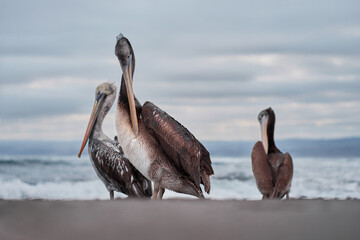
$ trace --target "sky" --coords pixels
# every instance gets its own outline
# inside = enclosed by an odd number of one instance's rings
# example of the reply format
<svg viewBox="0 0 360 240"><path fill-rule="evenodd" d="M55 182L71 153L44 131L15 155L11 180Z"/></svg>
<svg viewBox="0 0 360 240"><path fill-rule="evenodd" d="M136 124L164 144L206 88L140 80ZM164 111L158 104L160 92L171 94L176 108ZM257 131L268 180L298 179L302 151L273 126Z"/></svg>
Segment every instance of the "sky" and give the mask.
<svg viewBox="0 0 360 240"><path fill-rule="evenodd" d="M50 1L40 0L24 1L0 0L0 140L82 140L84 135L93 103L96 85L106 81L113 82L119 89L121 77L121 69L114 52L117 34L122 33L130 40L135 52L136 64L134 78L134 92L140 102L151 101L167 112L185 126L200 140L256 140L260 138L260 130L257 116L260 111L271 106L276 114L275 139L297 138L322 139L360 136L360 2L347 0L342 1L324 0L225 1L164 0L154 1ZM104 132L110 136L115 136L115 106L104 121Z"/></svg>

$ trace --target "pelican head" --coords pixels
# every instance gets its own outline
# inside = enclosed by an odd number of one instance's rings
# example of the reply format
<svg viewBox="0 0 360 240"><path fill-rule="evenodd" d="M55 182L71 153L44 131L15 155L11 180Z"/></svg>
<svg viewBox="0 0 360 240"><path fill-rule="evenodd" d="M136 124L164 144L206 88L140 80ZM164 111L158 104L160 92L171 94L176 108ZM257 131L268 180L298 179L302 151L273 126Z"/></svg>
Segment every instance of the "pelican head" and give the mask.
<svg viewBox="0 0 360 240"><path fill-rule="evenodd" d="M106 82L101 84L96 88L95 93L95 100L91 115L90 114L90 119L85 134L80 151L79 152L78 157L80 158L83 150L90 136L92 135L96 121L101 115L101 121L108 112L110 109L115 99L116 93L116 88L114 84L108 83Z"/></svg>
<svg viewBox="0 0 360 240"><path fill-rule="evenodd" d="M269 141L268 128L271 122L273 125L275 122L275 115L272 109L271 108L267 108L259 113L258 118L259 123L260 121L261 135L261 140L263 144L266 154L268 153L269 145Z"/></svg>
<svg viewBox="0 0 360 240"><path fill-rule="evenodd" d="M133 90L133 76L135 65L135 59L134 52L130 43L128 39L121 34L116 37L117 40L115 48L115 54L119 61L122 70L123 76L125 83L127 96L129 104L130 114L133 130L136 137L139 131L135 105L135 102Z"/></svg>
<svg viewBox="0 0 360 240"><path fill-rule="evenodd" d="M134 52L130 43L128 39L121 34L120 34L116 37L117 41L115 48L115 55L117 56L121 66L130 66L134 68L135 66L134 64L135 60L134 56ZM130 69L128 70L132 70L134 69Z"/></svg>

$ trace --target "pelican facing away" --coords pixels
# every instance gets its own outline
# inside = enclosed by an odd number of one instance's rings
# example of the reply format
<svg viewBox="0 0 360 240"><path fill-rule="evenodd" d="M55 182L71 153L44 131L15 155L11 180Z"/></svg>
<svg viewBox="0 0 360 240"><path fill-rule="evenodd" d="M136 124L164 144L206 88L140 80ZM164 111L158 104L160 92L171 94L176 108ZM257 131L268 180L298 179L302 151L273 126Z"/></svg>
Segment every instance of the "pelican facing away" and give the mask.
<svg viewBox="0 0 360 240"><path fill-rule="evenodd" d="M262 141L259 141L254 145L251 156L252 160L252 168L258 189L262 194L263 198L283 198L285 194L287 199L289 198L289 194L293 173L293 164L291 155L288 153L283 154L276 146L274 140L275 115L272 109L268 108L259 113L258 118L261 128L261 137Z"/></svg>
<svg viewBox="0 0 360 240"><path fill-rule="evenodd" d="M133 91L133 77L135 65L135 58L133 49L128 39L121 34L117 38L115 53L121 65L122 73L121 87L116 112L116 126L119 142L130 161L146 178L154 182L154 186L153 199L161 199L166 188L176 192L187 194L202 198L203 194L199 184L202 183L206 192L210 193L210 175L214 174L211 164L209 153L203 145L183 126L165 112L151 102L147 102L142 106L135 97Z"/></svg>
<svg viewBox="0 0 360 240"><path fill-rule="evenodd" d="M102 130L102 123L106 115L109 111L116 97L116 88L113 84L107 83L102 83L96 88L95 95L95 102L81 148L78 155L79 159L88 139L89 140L88 149L89 157L97 175L105 185L110 194L110 199L114 199L114 190L125 194L131 197L151 197L152 193L152 189L151 182L144 177L140 172L136 170L125 156L120 146L116 140L114 141L107 137Z"/></svg>

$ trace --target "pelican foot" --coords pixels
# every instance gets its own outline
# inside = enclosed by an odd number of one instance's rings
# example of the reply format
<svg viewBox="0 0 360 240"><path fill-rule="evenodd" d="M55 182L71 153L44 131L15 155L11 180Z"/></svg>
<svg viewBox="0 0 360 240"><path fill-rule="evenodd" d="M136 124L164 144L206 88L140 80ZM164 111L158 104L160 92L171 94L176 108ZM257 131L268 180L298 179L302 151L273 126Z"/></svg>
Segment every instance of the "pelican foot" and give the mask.
<svg viewBox="0 0 360 240"><path fill-rule="evenodd" d="M165 188L161 187L160 186L159 191L157 197L157 199L161 200L163 197L165 190Z"/></svg>
<svg viewBox="0 0 360 240"><path fill-rule="evenodd" d="M112 189L110 192L109 190L110 196L110 200L114 200L114 192Z"/></svg>
<svg viewBox="0 0 360 240"><path fill-rule="evenodd" d="M158 196L157 198L159 191L159 183L158 182L154 182L154 186L153 193L151 198L154 200L158 199Z"/></svg>

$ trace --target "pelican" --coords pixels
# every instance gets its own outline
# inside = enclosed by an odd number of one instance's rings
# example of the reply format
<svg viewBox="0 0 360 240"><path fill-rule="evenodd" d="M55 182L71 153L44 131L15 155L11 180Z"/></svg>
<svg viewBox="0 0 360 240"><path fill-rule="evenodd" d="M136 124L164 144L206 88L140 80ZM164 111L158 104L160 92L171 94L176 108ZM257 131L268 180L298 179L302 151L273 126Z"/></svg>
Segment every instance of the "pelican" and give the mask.
<svg viewBox="0 0 360 240"><path fill-rule="evenodd" d="M80 158L83 150L88 140L89 140L88 149L89 157L97 175L105 185L110 194L110 199L114 199L114 190L125 194L131 197L151 197L152 193L152 189L151 182L144 177L140 172L136 170L125 156L121 147L116 140L117 139L112 140L103 133L102 128L102 122L112 106L116 96L116 87L110 83L102 83L96 88L95 95L95 101L89 122L87 128L78 157Z"/></svg>
<svg viewBox="0 0 360 240"><path fill-rule="evenodd" d="M271 107L260 112L258 116L258 121L260 122L261 130L261 141L259 141L254 145L251 156L252 160L252 168L258 189L263 194L263 199L270 198L283 198L285 194L287 199L289 199L289 194L293 173L293 164L291 155L288 153L283 154L276 146L274 140L275 114Z"/></svg>
<svg viewBox="0 0 360 240"><path fill-rule="evenodd" d="M151 102L147 102L142 106L133 94L133 77L135 65L135 57L133 49L128 39L121 34L117 38L115 50L115 54L119 60L122 71L121 87L116 110L116 126L119 142L132 164L148 179L155 183L152 199L161 199L165 190L166 189L203 198L203 194L200 185L202 183L206 192L210 193L210 176L214 173L212 167L209 153L206 149L187 129L161 109Z"/></svg>

